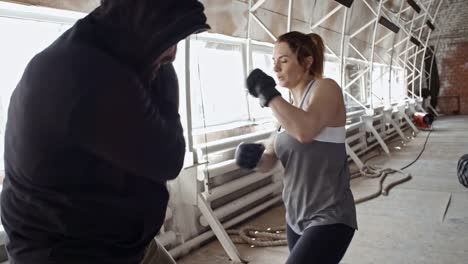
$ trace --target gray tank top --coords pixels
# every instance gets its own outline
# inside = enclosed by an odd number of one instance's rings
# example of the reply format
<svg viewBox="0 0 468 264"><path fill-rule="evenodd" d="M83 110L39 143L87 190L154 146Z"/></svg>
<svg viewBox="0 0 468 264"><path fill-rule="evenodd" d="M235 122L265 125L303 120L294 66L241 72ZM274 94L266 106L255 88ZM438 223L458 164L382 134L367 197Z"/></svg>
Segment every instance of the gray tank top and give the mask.
<svg viewBox="0 0 468 264"><path fill-rule="evenodd" d="M341 223L357 229L356 211L353 197L350 187L350 176L345 145L346 127L325 127L313 142L305 144L299 142L284 131L278 132L275 143L276 154L284 167L283 190L283 199L286 209L286 220L288 224L297 234L302 235L305 229L311 226L334 224ZM313 80L308 86L301 103L299 107L305 110L308 105L303 102L308 101L313 92L314 86Z"/></svg>

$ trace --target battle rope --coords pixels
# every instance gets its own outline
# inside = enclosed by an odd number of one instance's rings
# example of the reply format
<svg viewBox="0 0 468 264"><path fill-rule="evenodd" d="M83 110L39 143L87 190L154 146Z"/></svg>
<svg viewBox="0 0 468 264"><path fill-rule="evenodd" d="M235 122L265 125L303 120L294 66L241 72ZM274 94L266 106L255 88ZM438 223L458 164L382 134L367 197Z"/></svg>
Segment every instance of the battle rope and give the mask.
<svg viewBox="0 0 468 264"><path fill-rule="evenodd" d="M287 246L286 231L285 225L283 226L272 228L261 228L250 226L246 226L239 229L233 230L227 230L227 233L230 235L233 242L239 244L248 244L252 247L260 247L283 246Z"/></svg>
<svg viewBox="0 0 468 264"><path fill-rule="evenodd" d="M387 168L383 169L373 166L369 165L365 165L360 171L352 174L350 179L354 179L359 177L374 178L379 178L379 184L378 189L374 192L366 196L355 199L355 205L375 198L381 195L388 195L390 189L397 185L401 184L410 180L411 180L412 176L400 170L396 169ZM389 174L393 174L398 173L404 175L405 177L401 179L394 181L389 184L385 186L384 185L385 180Z"/></svg>

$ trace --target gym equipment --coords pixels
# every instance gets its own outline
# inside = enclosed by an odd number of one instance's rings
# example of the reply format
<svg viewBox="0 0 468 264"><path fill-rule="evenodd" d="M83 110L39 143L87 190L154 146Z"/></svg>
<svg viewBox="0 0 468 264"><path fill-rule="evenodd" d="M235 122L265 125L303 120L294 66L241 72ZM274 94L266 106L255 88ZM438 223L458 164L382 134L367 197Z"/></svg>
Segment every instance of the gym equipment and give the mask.
<svg viewBox="0 0 468 264"><path fill-rule="evenodd" d="M457 172L460 183L467 188L468 188L468 154L466 154L462 156L458 162L457 167Z"/></svg>
<svg viewBox="0 0 468 264"><path fill-rule="evenodd" d="M413 119L415 122L417 127L425 129L430 129L434 120L434 116L432 114L428 113L417 112L413 115Z"/></svg>

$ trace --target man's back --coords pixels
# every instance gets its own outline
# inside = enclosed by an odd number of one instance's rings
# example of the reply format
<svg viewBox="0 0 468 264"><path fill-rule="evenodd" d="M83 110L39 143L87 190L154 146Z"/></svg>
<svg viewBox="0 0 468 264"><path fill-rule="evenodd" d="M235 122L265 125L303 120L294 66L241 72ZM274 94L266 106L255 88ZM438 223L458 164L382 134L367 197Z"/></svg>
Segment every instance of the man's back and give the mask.
<svg viewBox="0 0 468 264"><path fill-rule="evenodd" d="M82 21L30 62L11 100L5 140L5 166L6 176L2 196L2 219L10 240L7 246L9 255L18 263L51 263L74 260L78 263L136 263L142 256L144 249L162 225L169 195L163 181L177 176L183 161L184 143L179 119L167 121L172 132L178 138L168 139L175 154L170 175L159 175L156 169L144 173L155 174L154 180L146 175L139 175L139 169L133 170L125 166L131 163L125 156L106 156L115 147L118 155L120 146L99 146L101 136L114 137L117 119L121 120L121 130L129 130L135 137L144 136L145 132L126 127L133 123L128 121L138 104L145 105L148 111L152 110L152 102L134 73L88 43L88 38L93 38L93 32L89 30L87 21ZM112 125L104 132L96 122L108 122ZM155 160L159 158L156 150L145 153ZM147 116L148 120L159 123L158 116ZM115 115L115 122L111 120L107 115ZM161 169L160 174L169 172Z"/></svg>

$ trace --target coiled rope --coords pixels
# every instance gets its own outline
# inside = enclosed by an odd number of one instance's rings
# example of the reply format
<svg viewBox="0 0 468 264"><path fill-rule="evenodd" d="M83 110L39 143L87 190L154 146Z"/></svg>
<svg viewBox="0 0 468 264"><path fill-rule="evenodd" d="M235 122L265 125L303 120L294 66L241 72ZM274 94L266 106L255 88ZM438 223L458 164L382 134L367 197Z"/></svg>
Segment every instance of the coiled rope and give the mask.
<svg viewBox="0 0 468 264"><path fill-rule="evenodd" d="M286 232L285 226L276 227L272 228L261 228L250 226L246 226L239 229L233 230L227 230L227 233L230 235L233 242L239 244L248 244L252 247L262 247L283 246L287 245Z"/></svg>
<svg viewBox="0 0 468 264"><path fill-rule="evenodd" d="M412 178L411 174L407 174L401 170L388 168L383 169L375 166L369 165L365 165L360 171L352 174L350 179L354 179L360 177L371 178L375 179L380 177L378 187L376 191L368 195L355 199L355 205L375 198L381 195L387 196L391 188L408 181ZM393 181L385 186L384 185L387 176L396 173L404 175L405 177L401 179Z"/></svg>

